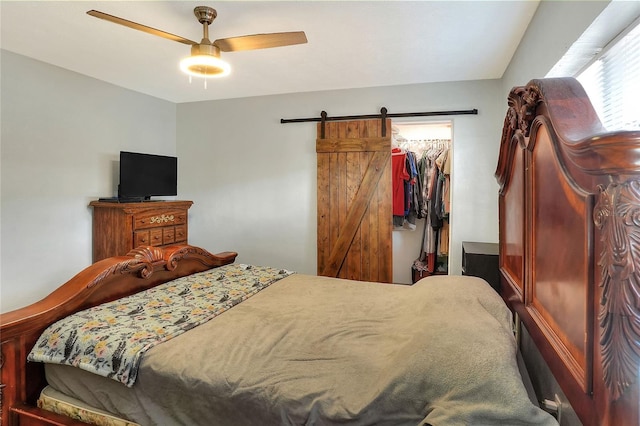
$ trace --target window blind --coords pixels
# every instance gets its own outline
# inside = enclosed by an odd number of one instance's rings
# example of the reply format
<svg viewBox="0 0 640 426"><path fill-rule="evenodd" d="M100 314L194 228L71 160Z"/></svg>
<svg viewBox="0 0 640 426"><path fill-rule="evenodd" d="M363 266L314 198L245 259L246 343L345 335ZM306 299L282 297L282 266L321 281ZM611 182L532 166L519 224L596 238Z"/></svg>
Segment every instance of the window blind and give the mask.
<svg viewBox="0 0 640 426"><path fill-rule="evenodd" d="M584 69L577 78L585 89L604 126L609 130L640 130L640 27L637 20L633 25L605 47L598 57Z"/></svg>

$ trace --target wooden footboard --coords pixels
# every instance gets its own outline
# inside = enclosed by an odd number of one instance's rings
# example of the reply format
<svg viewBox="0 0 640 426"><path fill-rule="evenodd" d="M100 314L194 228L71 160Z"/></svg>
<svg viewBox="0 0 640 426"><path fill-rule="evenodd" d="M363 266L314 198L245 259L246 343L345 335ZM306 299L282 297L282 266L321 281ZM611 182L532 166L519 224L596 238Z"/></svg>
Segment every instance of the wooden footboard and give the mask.
<svg viewBox="0 0 640 426"><path fill-rule="evenodd" d="M2 425L45 424L75 424L71 422L60 423L56 416L49 417L50 423L42 423L43 412L35 407L35 402L45 385L44 370L41 363L27 363L26 358L38 337L47 326L68 315L98 304L117 299L177 278L232 263L238 254L231 252L212 254L200 248L187 245L162 248L142 246L123 256L105 259L88 267L42 300L24 308L0 315L0 409ZM19 423L19 418L32 420Z"/></svg>
<svg viewBox="0 0 640 426"><path fill-rule="evenodd" d="M514 88L509 97L509 106L505 121L496 176L500 185L499 209L500 221L500 266L503 297L522 320L584 425L635 425L639 424L640 320L640 131L606 132L581 85L573 78L533 80L527 86Z"/></svg>

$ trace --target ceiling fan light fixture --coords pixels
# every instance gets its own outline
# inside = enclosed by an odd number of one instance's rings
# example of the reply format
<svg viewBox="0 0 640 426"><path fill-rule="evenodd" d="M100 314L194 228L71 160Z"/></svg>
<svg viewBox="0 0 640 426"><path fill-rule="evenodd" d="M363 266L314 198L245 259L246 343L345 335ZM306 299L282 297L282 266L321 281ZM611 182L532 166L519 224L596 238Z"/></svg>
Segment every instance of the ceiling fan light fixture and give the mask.
<svg viewBox="0 0 640 426"><path fill-rule="evenodd" d="M191 56L183 59L180 63L181 70L188 75L203 78L210 78L223 77L230 74L231 68L228 63L220 59L220 51L227 52L261 49L307 43L307 38L303 31L256 34L217 39L211 42L209 38L209 26L217 16L216 10L207 6L199 6L194 8L194 14L203 27L203 37L199 43L174 34L95 10L86 11L88 15L150 34L191 46Z"/></svg>
<svg viewBox="0 0 640 426"><path fill-rule="evenodd" d="M187 74L197 77L208 78L217 78L226 76L230 74L231 68L229 64L216 56L202 54L198 55L192 55L181 60L180 65L181 70Z"/></svg>

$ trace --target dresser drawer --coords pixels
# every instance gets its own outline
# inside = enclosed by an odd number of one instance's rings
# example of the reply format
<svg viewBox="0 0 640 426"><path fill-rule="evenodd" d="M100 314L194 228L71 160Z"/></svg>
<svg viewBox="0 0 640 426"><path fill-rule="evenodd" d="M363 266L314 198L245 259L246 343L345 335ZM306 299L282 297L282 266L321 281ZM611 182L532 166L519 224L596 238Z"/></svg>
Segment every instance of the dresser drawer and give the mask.
<svg viewBox="0 0 640 426"><path fill-rule="evenodd" d="M185 225L178 225L180 226L175 226L175 235L174 242L178 243L179 242L186 242L187 240L187 226Z"/></svg>
<svg viewBox="0 0 640 426"><path fill-rule="evenodd" d="M163 234L162 238L163 244L170 244L174 242L175 240L175 227L170 226L172 227L166 227L162 228Z"/></svg>
<svg viewBox="0 0 640 426"><path fill-rule="evenodd" d="M186 224L187 220L187 212L183 210L178 210L156 211L158 210L151 212L146 212L135 215L134 220L134 229L139 229L161 227L172 225L177 225Z"/></svg>
<svg viewBox="0 0 640 426"><path fill-rule="evenodd" d="M150 230L149 229L150 243L152 246L156 246L163 245L163 228L155 228Z"/></svg>
<svg viewBox="0 0 640 426"><path fill-rule="evenodd" d="M163 234L164 228L153 228L153 229L137 231L134 234L135 247L142 245L146 245L157 246L163 245Z"/></svg>
<svg viewBox="0 0 640 426"><path fill-rule="evenodd" d="M134 247L137 247L143 245L151 245L149 233L149 230L144 230L142 231L136 231L134 234Z"/></svg>

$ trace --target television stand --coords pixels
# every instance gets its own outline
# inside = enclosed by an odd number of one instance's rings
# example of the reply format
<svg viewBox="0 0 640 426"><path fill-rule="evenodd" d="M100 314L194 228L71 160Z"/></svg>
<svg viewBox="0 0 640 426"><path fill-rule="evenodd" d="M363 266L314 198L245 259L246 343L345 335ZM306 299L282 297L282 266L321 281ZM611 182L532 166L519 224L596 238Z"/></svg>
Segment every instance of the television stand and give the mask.
<svg viewBox="0 0 640 426"><path fill-rule="evenodd" d="M106 200L100 199L89 204L93 209L93 262L109 257L126 255L132 249L142 245L153 246L164 246L188 243L188 210L194 202L190 201L163 201L163 200L127 202L114 197Z"/></svg>

